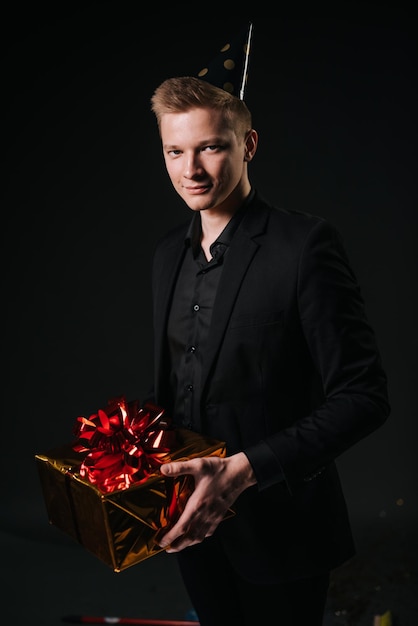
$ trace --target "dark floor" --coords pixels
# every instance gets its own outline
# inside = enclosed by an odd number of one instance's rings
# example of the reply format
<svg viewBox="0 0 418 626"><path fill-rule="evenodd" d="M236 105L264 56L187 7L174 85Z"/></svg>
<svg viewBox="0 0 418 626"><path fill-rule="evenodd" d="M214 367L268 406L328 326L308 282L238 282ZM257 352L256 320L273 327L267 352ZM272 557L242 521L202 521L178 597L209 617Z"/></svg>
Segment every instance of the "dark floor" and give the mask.
<svg viewBox="0 0 418 626"><path fill-rule="evenodd" d="M160 553L119 573L115 572L60 531L45 521L34 526L30 532L21 527L9 528L0 532L0 542L3 566L1 626L58 626L63 623L63 618L70 615L113 616L135 619L178 620L194 619L193 611L179 576L174 556ZM359 548L357 557L333 574L324 626L373 626L375 616L390 612L392 626L418 626L418 549L417 534L414 528L397 527L384 520L380 520L368 530L356 528Z"/></svg>

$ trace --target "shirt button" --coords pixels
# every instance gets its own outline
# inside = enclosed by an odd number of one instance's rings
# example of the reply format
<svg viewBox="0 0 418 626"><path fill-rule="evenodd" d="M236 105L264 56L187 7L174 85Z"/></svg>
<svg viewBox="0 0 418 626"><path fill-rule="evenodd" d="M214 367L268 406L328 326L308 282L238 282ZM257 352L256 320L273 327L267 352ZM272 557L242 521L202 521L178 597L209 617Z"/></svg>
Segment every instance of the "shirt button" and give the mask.
<svg viewBox="0 0 418 626"><path fill-rule="evenodd" d="M190 392L193 391L193 386L194 385L190 384L186 386L186 390Z"/></svg>
<svg viewBox="0 0 418 626"><path fill-rule="evenodd" d="M200 307L198 304L196 304L193 306L193 310L195 311L199 311Z"/></svg>
<svg viewBox="0 0 418 626"><path fill-rule="evenodd" d="M190 346L188 351L191 353L195 353L196 349L196 347L194 346Z"/></svg>

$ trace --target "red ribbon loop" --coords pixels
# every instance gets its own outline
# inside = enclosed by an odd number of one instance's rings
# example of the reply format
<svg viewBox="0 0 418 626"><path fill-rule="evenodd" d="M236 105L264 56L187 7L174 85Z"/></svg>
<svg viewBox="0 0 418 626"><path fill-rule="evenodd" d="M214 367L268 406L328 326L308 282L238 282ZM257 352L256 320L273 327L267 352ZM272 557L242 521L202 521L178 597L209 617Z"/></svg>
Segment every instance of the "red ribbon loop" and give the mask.
<svg viewBox="0 0 418 626"><path fill-rule="evenodd" d="M127 402L124 396L109 400L107 409L100 409L88 418L81 416L77 418L74 428L74 433L78 440L72 447L76 452L88 452L79 469L80 476L85 477L105 494L119 489L127 489L133 484L143 482L158 469L167 453L174 448L175 440L175 431L161 408L148 402L140 408L137 401Z"/></svg>

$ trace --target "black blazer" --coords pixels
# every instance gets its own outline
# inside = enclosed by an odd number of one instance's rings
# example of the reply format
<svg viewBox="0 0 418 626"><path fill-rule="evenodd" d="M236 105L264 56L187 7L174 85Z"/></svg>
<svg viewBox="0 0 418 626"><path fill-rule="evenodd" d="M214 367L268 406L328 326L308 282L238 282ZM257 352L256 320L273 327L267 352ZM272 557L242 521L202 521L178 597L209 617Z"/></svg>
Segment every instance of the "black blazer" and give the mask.
<svg viewBox="0 0 418 626"><path fill-rule="evenodd" d="M217 530L233 563L249 580L270 582L301 577L335 567L353 555L354 549L346 507L334 460L340 454L384 423L389 413L386 381L373 331L367 320L359 287L349 263L339 233L324 219L303 213L274 208L256 193L233 238L225 263L214 306L204 365L201 410L204 433L226 442L227 455L244 449L252 464L259 484L241 495L235 504L236 516L222 523ZM168 383L166 329L172 291L185 248L184 241L188 223L173 230L158 243L153 262L153 294L155 349L154 401L169 412L172 405Z"/></svg>

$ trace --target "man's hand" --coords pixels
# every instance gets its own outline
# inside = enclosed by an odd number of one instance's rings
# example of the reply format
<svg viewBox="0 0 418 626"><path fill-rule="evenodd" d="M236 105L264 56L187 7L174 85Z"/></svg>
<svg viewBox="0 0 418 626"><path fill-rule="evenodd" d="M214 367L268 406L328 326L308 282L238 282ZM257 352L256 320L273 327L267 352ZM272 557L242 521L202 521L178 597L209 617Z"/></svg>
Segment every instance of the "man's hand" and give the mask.
<svg viewBox="0 0 418 626"><path fill-rule="evenodd" d="M256 483L254 473L246 455L241 452L229 457L205 457L182 461L166 463L161 466L161 473L169 477L175 477L187 474L192 475L194 479L194 489L187 502L183 512L177 522L160 540L160 546L166 549L168 553L177 552L187 547L201 542L207 537L211 536L239 495L247 488Z"/></svg>

